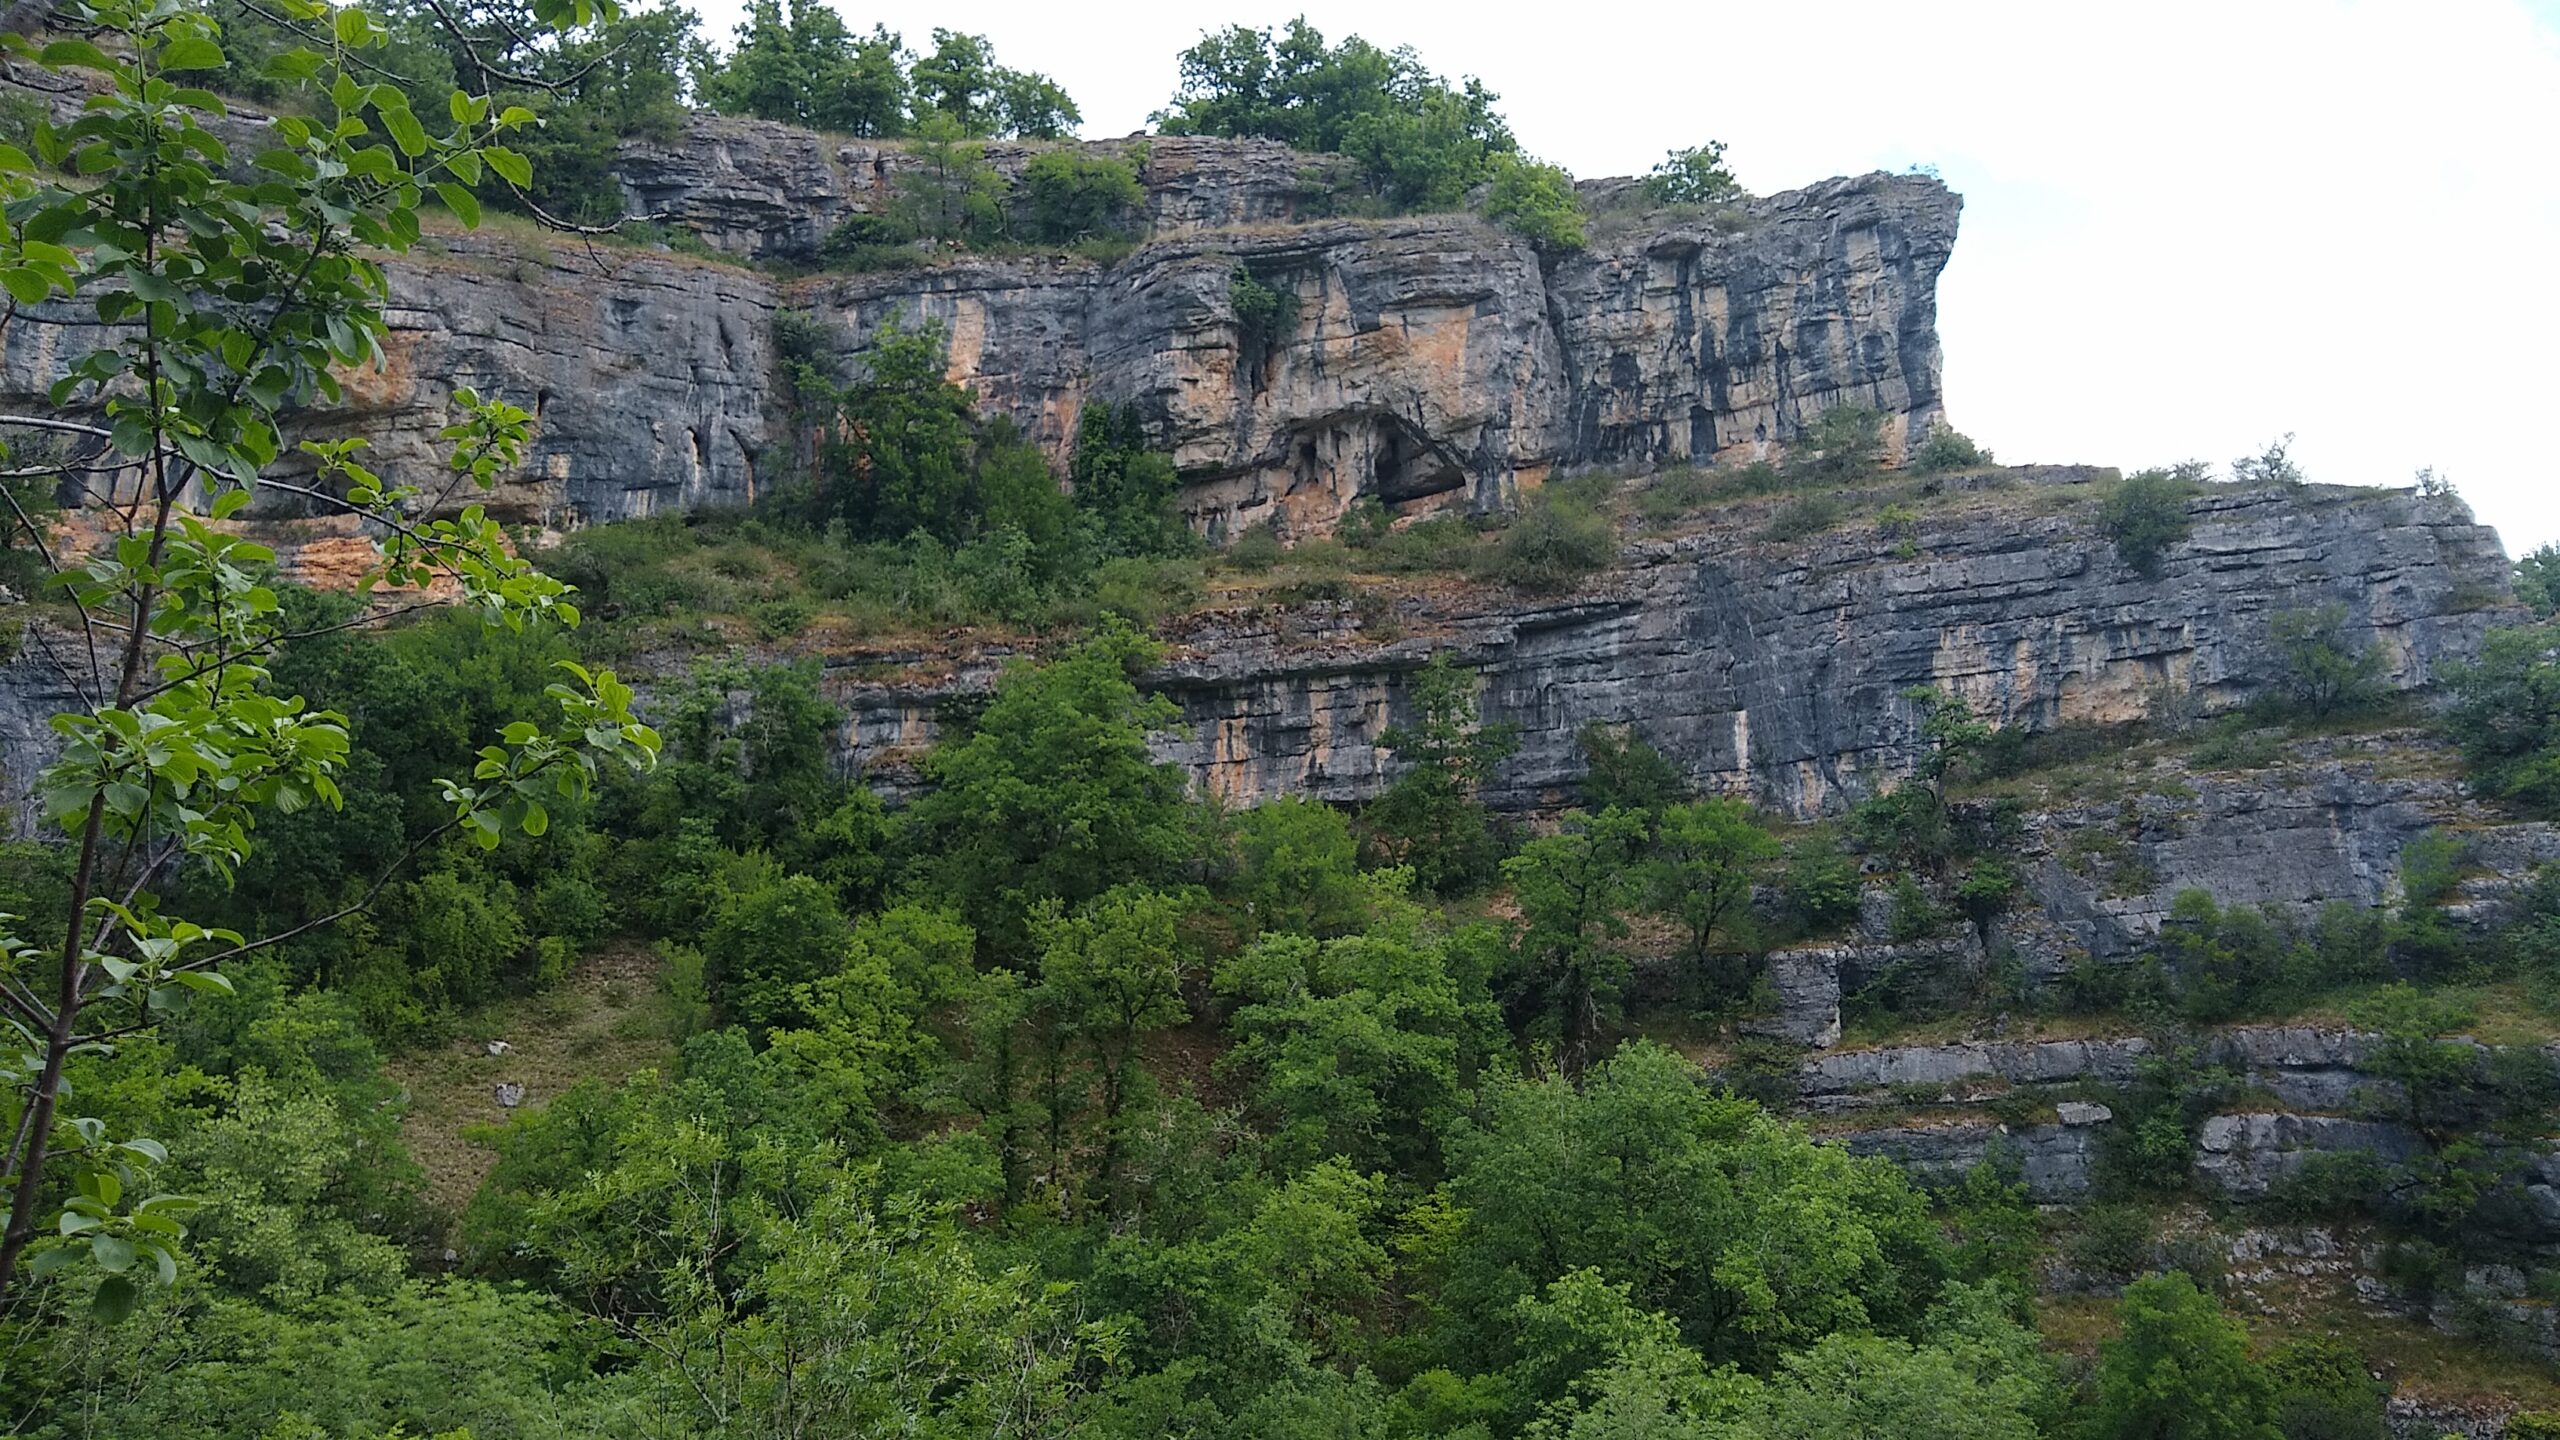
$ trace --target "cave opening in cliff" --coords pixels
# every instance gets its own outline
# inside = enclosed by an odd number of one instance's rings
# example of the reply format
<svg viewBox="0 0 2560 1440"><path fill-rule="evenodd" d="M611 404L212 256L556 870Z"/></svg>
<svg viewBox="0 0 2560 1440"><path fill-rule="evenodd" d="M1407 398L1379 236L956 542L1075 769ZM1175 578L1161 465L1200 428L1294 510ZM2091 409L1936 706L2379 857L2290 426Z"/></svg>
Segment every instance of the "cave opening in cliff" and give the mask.
<svg viewBox="0 0 2560 1440"><path fill-rule="evenodd" d="M1465 483L1465 472L1438 446L1401 418L1381 415L1370 448L1369 492L1390 505L1458 489Z"/></svg>

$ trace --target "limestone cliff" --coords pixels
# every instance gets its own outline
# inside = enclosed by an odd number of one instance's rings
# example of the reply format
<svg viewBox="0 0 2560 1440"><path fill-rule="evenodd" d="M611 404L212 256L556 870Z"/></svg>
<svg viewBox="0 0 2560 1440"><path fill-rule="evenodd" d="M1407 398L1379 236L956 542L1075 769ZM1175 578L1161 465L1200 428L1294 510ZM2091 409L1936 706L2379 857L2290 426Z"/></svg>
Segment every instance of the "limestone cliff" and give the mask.
<svg viewBox="0 0 2560 1440"><path fill-rule="evenodd" d="M1495 806L1526 811L1571 803L1582 764L1575 737L1586 724L1626 725L1675 760L1693 783L1799 817L1829 812L1906 770L1918 751L1911 685L1950 687L1998 723L2030 729L2136 720L2167 697L2215 713L2259 695L2276 672L2269 621L2280 610L2342 604L2354 639L2380 648L2395 686L2426 686L2448 660L2470 656L2487 626L2511 619L2502 550L2457 501L2387 491L2219 489L2191 503L2194 532L2156 579L2136 573L2094 529L2085 475L2062 471L2049 483L1954 496L1922 514L1906 547L1869 520L1794 544L1763 538L1766 506L1734 505L1694 534L1632 543L1624 565L1573 594L1541 599L1480 587L1400 596L1387 625L1366 624L1355 602L1208 611L1173 625L1171 659L1154 682L1181 705L1183 723L1162 748L1208 791L1243 805L1286 793L1352 802L1374 793L1388 773L1378 737L1403 715L1403 677L1444 648L1480 670L1484 717L1516 727L1522 743L1487 792ZM871 678L911 657L857 652L839 657L834 695L846 707L849 762L888 769L929 739L951 699L983 689L1002 655L934 656L911 677Z"/></svg>
<svg viewBox="0 0 2560 1440"><path fill-rule="evenodd" d="M1516 238L1464 215L1321 222L1175 235L1108 267L1060 261L970 261L927 272L810 282L793 299L861 341L893 319L940 322L952 334L952 372L1062 455L1084 402L1134 403L1186 478L1183 507L1210 534L1271 517L1294 534L1321 531L1356 497L1496 509L1560 469L1723 461L1767 455L1831 405L1867 404L1890 415L1897 447L1941 416L1933 286L1952 245L1958 201L1933 181L1877 175L1778 196L1720 218L1655 216L1568 257L1543 259ZM1238 267L1294 300L1291 328L1268 339L1245 334L1228 293Z"/></svg>
<svg viewBox="0 0 2560 1440"><path fill-rule="evenodd" d="M951 374L1042 442L1063 471L1086 402L1132 403L1185 476L1184 508L1212 535L1271 516L1297 534L1321 529L1363 494L1400 506L1500 507L1560 469L1742 459L1782 446L1828 407L1862 403L1885 413L1896 450L1942 415L1934 285L1952 250L1960 201L1932 178L1870 175L1704 212L1626 209L1602 217L1588 251L1556 258L1468 215L1350 219L1339 161L1267 143L1161 138L1098 143L1138 164L1145 183L1144 242L1115 264L1051 255L962 256L867 276L792 275L840 219L882 205L908 158L892 147L838 142L778 125L701 116L676 145L630 144L619 171L632 201L737 261L522 233L435 236L392 270L391 338L382 370L352 377L346 406L304 418L310 432L363 431L397 480L434 480L434 440L456 385L507 398L539 416L534 454L499 506L514 517L562 526L753 500L801 448L774 382L773 315L809 311L851 353L893 320L947 328ZM28 405L99 332L70 311L42 307L0 329L0 397ZM1240 267L1296 302L1277 334L1247 334L1228 292ZM1017 172L1035 150L996 146L995 168Z"/></svg>
<svg viewBox="0 0 2560 1440"><path fill-rule="evenodd" d="M1867 404L1889 415L1895 447L1923 434L1942 414L1934 287L1953 245L1960 201L1932 178L1866 175L1707 212L1644 209L1630 186L1592 188L1610 203L1586 251L1552 258L1469 216L1339 219L1351 199L1342 161L1266 142L1135 136L1088 146L1131 162L1143 182L1145 245L1116 265L1056 259L965 259L932 268L778 286L773 299L840 323L855 349L892 318L943 323L952 336L951 372L1065 458L1084 402L1135 403L1190 482L1184 505L1207 531L1276 515L1297 531L1322 527L1361 494L1400 504L1444 497L1492 509L1560 468L1727 460L1767 453L1832 405ZM831 141L783 126L699 116L675 145L628 144L618 170L630 202L738 256L805 263L844 218L883 209L911 158L892 145ZM1296 302L1283 334L1246 335L1227 292L1239 267ZM988 162L1010 181L1037 150L997 145ZM608 507L572 503L583 518L611 518ZM625 466L632 476L665 474L657 462Z"/></svg>

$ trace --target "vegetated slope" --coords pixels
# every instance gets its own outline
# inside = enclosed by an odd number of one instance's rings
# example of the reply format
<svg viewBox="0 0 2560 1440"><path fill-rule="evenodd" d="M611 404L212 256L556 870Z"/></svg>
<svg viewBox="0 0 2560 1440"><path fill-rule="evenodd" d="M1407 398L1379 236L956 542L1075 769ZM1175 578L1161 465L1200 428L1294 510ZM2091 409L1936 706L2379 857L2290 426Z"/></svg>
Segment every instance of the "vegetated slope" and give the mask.
<svg viewBox="0 0 2560 1440"><path fill-rule="evenodd" d="M200 1196L185 1249L116 1325L120 1239L66 1221L12 1331L6 1393L46 1433L933 1433L1503 1435L2377 1435L2386 1419L2465 1425L2545 1402L2560 1191L2549 1131L2556 962L2554 635L2519 606L2492 541L2450 497L2310 489L2274 448L2216 487L2202 473L2006 470L1930 420L1922 245L1859 207L1952 208L1927 184L1871 180L1615 234L1579 261L1459 218L1291 223L1272 250L1189 236L1116 257L1005 256L806 284L848 327L771 318L777 342L605 296L603 334L524 360L635 406L616 432L549 400L542 485L598 488L572 451L689 403L709 369L779 389L782 469L754 511L591 528L547 550L594 617L574 636L442 618L372 627L346 595L294 588L273 682L347 717L347 806L276 807L237 877L175 870L170 909L260 933L355 902L351 924L288 934L143 1040L78 1057L81 1102L169 1137L152 1180ZM665 761L568 790L493 847L445 843L446 791L577 656L637 663ZM1187 377L1150 319L1119 376L1201 378L1220 451L1165 394L1053 394L1048 379L1100 368L1064 320L1100 274L1144 288L1207 341ZM654 429L618 513L715 496L708 428ZM33 770L61 617L36 606L8 675L15 773ZM13 846L0 880L12 911L65 910L59 851ZM395 357L365 404L428 425L442 398ZM1535 317L1451 278L1486 259L1541 295ZM1345 47L1432 104L1481 106L1385 52ZM1519 363L1511 410L1429 388ZM938 328L885 327L867 304L952 295ZM577 367L689 354L619 393ZM81 1163L78 1195L111 1211L130 1174ZM340 535L290 558L312 580L344 568ZM589 334L572 285L532 329ZM457 277L532 261L464 249ZM1232 542L1211 559L1174 520Z"/></svg>

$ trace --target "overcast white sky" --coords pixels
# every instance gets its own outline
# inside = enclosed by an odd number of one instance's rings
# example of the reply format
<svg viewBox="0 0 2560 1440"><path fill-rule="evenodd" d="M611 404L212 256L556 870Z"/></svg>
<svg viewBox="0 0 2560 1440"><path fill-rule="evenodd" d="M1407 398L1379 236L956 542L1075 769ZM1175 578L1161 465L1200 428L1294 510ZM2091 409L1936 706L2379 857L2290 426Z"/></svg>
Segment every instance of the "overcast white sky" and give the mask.
<svg viewBox="0 0 2560 1440"><path fill-rule="evenodd" d="M1642 172L1672 146L1720 138L1742 183L1764 194L1839 174L1931 164L1967 199L1961 237L1939 294L1950 418L2005 459L2138 465L2199 456L2222 464L2286 431L2313 480L2400 485L2422 464L2448 474L2515 554L2560 534L2560 0L2157 0L2143 5L1832 0L1482 3L1168 3L837 4L858 28L881 21L920 47L936 24L989 34L1005 63L1052 73L1082 105L1088 137L1136 131L1175 87L1175 55L1209 25L1280 25L1302 12L1329 36L1412 44L1442 73L1484 78L1527 148L1584 176ZM705 28L724 42L742 6L712 3Z"/></svg>

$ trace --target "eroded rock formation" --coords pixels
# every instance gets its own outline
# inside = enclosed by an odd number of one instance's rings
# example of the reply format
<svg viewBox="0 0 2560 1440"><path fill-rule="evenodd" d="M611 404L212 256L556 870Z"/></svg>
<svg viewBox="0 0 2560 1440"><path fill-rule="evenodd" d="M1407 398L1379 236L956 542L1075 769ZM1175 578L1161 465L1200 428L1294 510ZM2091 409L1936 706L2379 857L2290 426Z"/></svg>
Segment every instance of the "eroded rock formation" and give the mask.
<svg viewBox="0 0 2560 1440"><path fill-rule="evenodd" d="M2456 502L2383 491L2218 490L2192 503L2194 533L2157 579L2136 573L2097 532L2069 474L2040 496L2030 486L1972 496L1923 516L1907 550L1869 521L1790 545L1761 538L1762 511L1741 505L1704 533L1631 545L1625 566L1576 593L1548 600L1477 588L1402 596L1387 626L1365 625L1357 602L1210 612L1172 624L1170 661L1152 681L1180 704L1184 721L1161 745L1205 789L1240 805L1288 793L1346 802L1367 798L1389 778L1381 734L1404 715L1403 678L1445 649L1481 671L1484 718L1516 727L1521 741L1487 794L1502 809L1548 809L1572 802L1583 764L1576 737L1587 724L1624 725L1674 759L1703 791L1744 795L1789 816L1825 814L1906 770L1918 753L1911 685L1952 688L1989 720L2026 728L2138 720L2165 702L2217 713L2262 694L2278 671L2269 624L2277 612L2334 602L2346 608L2350 638L2379 648L2394 686L2429 685L2446 662L2473 654L2484 629L2513 619L2497 540ZM848 762L886 772L931 738L945 706L990 684L1001 655L911 657L866 653L844 656L831 691L847 709ZM2156 826L2163 867L2200 874L2237 838L2313 827L2347 797L2377 811L2365 861L2383 863L2428 816L2424 777L2381 778L2366 769L2337 776L2338 796L2220 792L2194 802L2223 816L2215 825ZM2093 914L2069 921L2092 936L2142 916L2092 902ZM2280 868L2263 877L2271 893L2292 883ZM917 669L878 678L908 657Z"/></svg>
<svg viewBox="0 0 2560 1440"><path fill-rule="evenodd" d="M540 422L530 463L499 504L511 516L563 526L753 500L804 446L775 378L774 313L805 310L849 359L891 322L945 327L952 374L1042 442L1063 472L1085 403L1133 404L1185 476L1184 509L1213 536L1271 517L1292 533L1320 532L1361 495L1399 506L1498 508L1561 469L1729 461L1769 453L1833 405L1874 406L1898 450L1942 416L1934 286L1953 244L1960 201L1934 179L1876 174L1702 212L1629 209L1601 216L1587 252L1550 257L1471 215L1347 219L1341 161L1266 143L1140 137L1090 146L1131 160L1144 179L1143 243L1115 264L1056 255L956 256L879 274L793 276L842 219L886 205L910 159L895 147L834 141L782 126L701 116L675 145L630 144L618 170L631 200L739 263L554 236L437 236L393 267L392 337L380 372L352 376L346 406L305 420L315 434L362 430L395 480L432 484L453 388L464 384L535 411ZM39 307L0 332L0 393L30 404L99 335L68 309ZM1240 321L1229 287L1240 270L1290 299L1266 333ZM1016 174L1036 149L996 145L989 161ZM246 114L225 123L246 153L263 121ZM56 86L37 97L67 115L79 97Z"/></svg>

